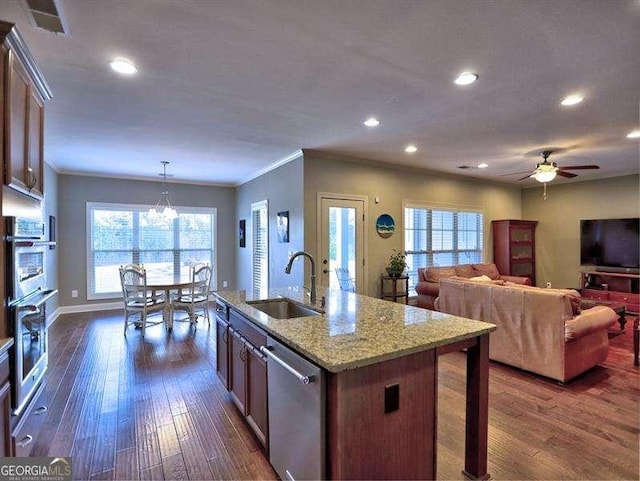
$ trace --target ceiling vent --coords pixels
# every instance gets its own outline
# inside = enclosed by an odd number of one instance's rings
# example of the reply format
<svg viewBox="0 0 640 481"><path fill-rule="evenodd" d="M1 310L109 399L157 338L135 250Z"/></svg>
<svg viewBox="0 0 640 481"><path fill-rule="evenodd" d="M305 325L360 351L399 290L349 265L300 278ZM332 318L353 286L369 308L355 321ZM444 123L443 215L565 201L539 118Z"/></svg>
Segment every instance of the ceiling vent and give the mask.
<svg viewBox="0 0 640 481"><path fill-rule="evenodd" d="M66 21L63 14L63 10L61 4L62 0L21 0L27 11L30 22L34 27L58 34L68 36L70 33Z"/></svg>

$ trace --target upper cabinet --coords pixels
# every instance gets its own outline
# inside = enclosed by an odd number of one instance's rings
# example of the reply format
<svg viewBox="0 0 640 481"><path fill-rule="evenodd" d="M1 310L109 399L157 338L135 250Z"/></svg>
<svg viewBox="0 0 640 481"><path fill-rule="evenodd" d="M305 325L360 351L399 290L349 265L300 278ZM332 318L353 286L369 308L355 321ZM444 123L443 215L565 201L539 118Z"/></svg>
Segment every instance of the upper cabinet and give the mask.
<svg viewBox="0 0 640 481"><path fill-rule="evenodd" d="M0 21L0 39L2 43L1 55L2 59L2 105L4 112L2 129L4 133L4 145L2 150L4 170L4 180L7 185L17 190L39 198L44 196L44 101L52 97L50 90L14 24Z"/></svg>

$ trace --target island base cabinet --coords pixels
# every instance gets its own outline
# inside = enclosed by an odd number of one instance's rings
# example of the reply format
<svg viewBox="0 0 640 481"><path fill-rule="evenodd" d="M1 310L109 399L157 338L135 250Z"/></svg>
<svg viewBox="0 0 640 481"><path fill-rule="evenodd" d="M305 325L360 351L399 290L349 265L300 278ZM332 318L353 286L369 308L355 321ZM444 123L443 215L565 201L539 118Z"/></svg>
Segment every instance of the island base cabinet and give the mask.
<svg viewBox="0 0 640 481"><path fill-rule="evenodd" d="M249 349L247 360L247 392L246 413L247 421L262 444L268 452L267 434L268 430L267 397L267 369L266 358L255 349Z"/></svg>
<svg viewBox="0 0 640 481"><path fill-rule="evenodd" d="M268 452L267 380L267 368L265 356L259 351L260 346L264 346L266 342L266 334L233 310L229 314L228 340L229 362L229 390L232 400L246 420L264 449Z"/></svg>
<svg viewBox="0 0 640 481"><path fill-rule="evenodd" d="M228 324L220 319L216 318L216 373L226 389L229 390L229 372L228 347L229 339Z"/></svg>
<svg viewBox="0 0 640 481"><path fill-rule="evenodd" d="M436 479L436 450L437 362L436 349L426 351L360 368L330 374L328 378L327 405L328 449L328 470L331 479Z"/></svg>
<svg viewBox="0 0 640 481"><path fill-rule="evenodd" d="M235 330L229 328L229 333L228 337L229 341L229 390L232 400L243 416L246 415L246 358L247 354L245 349L243 340Z"/></svg>

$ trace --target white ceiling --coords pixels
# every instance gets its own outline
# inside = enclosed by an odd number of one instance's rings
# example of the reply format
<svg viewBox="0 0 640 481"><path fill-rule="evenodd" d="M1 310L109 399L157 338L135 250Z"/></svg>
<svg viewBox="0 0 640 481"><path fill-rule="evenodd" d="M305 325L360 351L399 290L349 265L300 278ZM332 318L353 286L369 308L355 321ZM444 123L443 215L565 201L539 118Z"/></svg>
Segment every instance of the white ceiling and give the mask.
<svg viewBox="0 0 640 481"><path fill-rule="evenodd" d="M1 0L0 19L16 23L55 96L46 105L46 159L61 172L158 179L162 160L170 160L168 171L176 181L239 184L302 148L325 150L358 157L507 182L516 182L522 175L499 176L534 169L541 148L566 148L549 159L561 165L600 164L599 171L576 171L580 176L565 183L640 172L638 140L628 140L625 134L639 127L640 69L640 0L224 0L61 0L71 36L58 36L32 27L21 0ZM111 71L107 62L118 55L132 59L140 69L136 77L122 78ZM458 87L451 80L464 69L476 72L481 78L472 86ZM583 92L585 101L571 109L558 104L565 94ZM383 122L376 130L363 127L362 121L373 114ZM420 150L411 156L402 151L411 142ZM475 169L479 162L490 163L489 169ZM523 187L537 185L530 179L520 182ZM461 164L475 168L460 171Z"/></svg>

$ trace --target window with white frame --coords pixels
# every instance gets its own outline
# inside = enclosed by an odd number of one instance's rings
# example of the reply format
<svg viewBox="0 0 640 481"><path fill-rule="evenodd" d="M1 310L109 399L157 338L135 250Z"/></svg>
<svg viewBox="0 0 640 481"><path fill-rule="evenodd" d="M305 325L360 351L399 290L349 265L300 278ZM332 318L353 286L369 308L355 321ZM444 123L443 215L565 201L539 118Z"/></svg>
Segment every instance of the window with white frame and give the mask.
<svg viewBox="0 0 640 481"><path fill-rule="evenodd" d="M268 294L268 278L269 274L268 261L268 203L266 199L262 201L251 204L252 217L252 288L254 295L265 298Z"/></svg>
<svg viewBox="0 0 640 481"><path fill-rule="evenodd" d="M411 204L405 204L404 211L404 239L406 258L408 269L410 291L414 289L418 279L418 267L444 266L483 262L483 228L484 216L481 211L426 206Z"/></svg>
<svg viewBox="0 0 640 481"><path fill-rule="evenodd" d="M212 289L215 289L217 276L215 241L216 235L216 208L180 207L177 218L172 220L155 219L148 214L149 206L106 203L87 203L87 219L88 251L87 256L88 274L87 285L88 299L114 298L121 295L121 289L118 269L122 265L130 263L143 264L148 271L155 271L154 274L163 273L168 276L188 273L189 266L196 262L206 262L212 266Z"/></svg>

